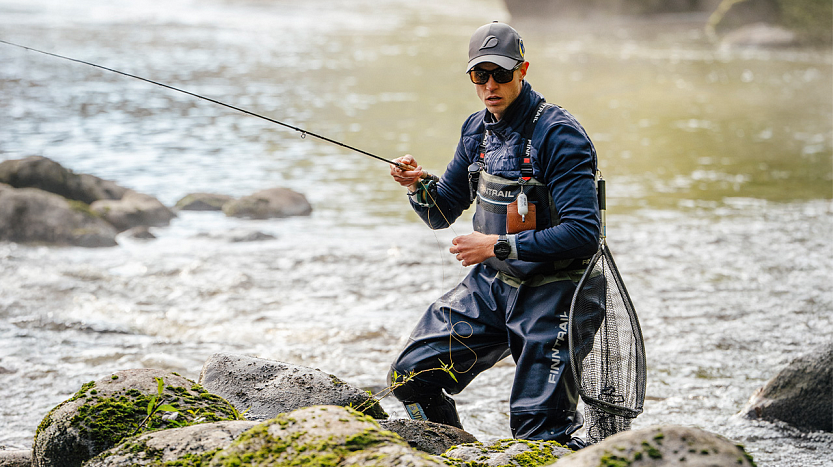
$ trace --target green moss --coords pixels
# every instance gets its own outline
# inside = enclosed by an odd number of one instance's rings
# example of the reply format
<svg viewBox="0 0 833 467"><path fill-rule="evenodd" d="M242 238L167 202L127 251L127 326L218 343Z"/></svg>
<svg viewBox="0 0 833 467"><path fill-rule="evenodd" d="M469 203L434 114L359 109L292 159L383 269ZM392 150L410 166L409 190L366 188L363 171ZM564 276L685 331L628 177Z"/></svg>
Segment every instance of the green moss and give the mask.
<svg viewBox="0 0 833 467"><path fill-rule="evenodd" d="M744 446L740 444L736 444L736 447L740 449L744 457L749 463L752 467L757 467L756 463L754 461L753 457L746 451Z"/></svg>
<svg viewBox="0 0 833 467"><path fill-rule="evenodd" d="M606 452L600 459L599 467L626 467L630 466L632 462L628 459L608 452Z"/></svg>
<svg viewBox="0 0 833 467"><path fill-rule="evenodd" d="M81 201L66 199L68 205L71 210L82 213L86 216L96 218L101 218L101 216L96 212L92 210L88 204Z"/></svg>
<svg viewBox="0 0 833 467"><path fill-rule="evenodd" d="M643 441L642 445L644 449L644 451L650 458L655 459L662 459L662 454L657 448L653 446L647 441Z"/></svg>

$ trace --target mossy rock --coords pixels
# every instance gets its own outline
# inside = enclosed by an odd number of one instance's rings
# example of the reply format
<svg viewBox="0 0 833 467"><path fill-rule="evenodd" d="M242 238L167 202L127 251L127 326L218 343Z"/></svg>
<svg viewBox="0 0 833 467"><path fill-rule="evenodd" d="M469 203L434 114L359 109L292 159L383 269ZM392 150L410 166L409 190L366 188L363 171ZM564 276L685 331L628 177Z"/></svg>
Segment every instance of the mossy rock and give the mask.
<svg viewBox="0 0 833 467"><path fill-rule="evenodd" d="M554 463L552 467L646 467L661 466L698 467L726 466L754 467L755 463L750 455L746 453L742 446L718 435L697 428L676 426L657 426L634 431L624 431L607 438L601 442L564 457Z"/></svg>
<svg viewBox="0 0 833 467"><path fill-rule="evenodd" d="M393 432L383 430L375 420L352 409L338 406L314 406L296 410L263 423L242 434L230 447L215 454L206 465L214 467L286 466L291 465L322 466L389 466L434 467L445 466L443 462L436 458L411 448L403 439Z"/></svg>
<svg viewBox="0 0 833 467"><path fill-rule="evenodd" d="M442 455L448 465L459 467L532 467L550 464L561 457L574 452L559 443L552 441L540 441L505 439L496 441L488 445L481 443L468 443L453 447Z"/></svg>
<svg viewBox="0 0 833 467"><path fill-rule="evenodd" d="M36 431L33 447L33 467L72 467L79 466L96 455L113 447L125 438L152 430L179 427L197 423L239 419L239 415L232 405L220 397L209 393L203 388L192 381L167 371L150 369L123 370L96 381L87 383L72 397L57 406L45 417ZM154 407L162 404L167 406L152 412L149 419L149 406ZM162 382L163 393L159 396L159 381Z"/></svg>
<svg viewBox="0 0 833 467"><path fill-rule="evenodd" d="M257 422L239 420L209 423L156 431L125 439L117 446L100 454L86 463L83 467L104 467L141 466L155 467L168 466L198 466L214 457L218 452L228 447L244 432L255 426Z"/></svg>

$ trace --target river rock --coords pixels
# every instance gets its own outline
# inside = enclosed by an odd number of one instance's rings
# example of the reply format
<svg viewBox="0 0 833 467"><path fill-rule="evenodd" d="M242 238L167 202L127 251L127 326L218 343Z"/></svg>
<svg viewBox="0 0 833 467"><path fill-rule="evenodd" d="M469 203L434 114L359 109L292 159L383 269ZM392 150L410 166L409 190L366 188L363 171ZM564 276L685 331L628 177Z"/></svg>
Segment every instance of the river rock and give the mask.
<svg viewBox="0 0 833 467"><path fill-rule="evenodd" d="M77 174L58 163L47 158L39 156L31 156L26 158L17 160L8 160L0 163L0 183L5 183L17 188L32 187L56 194L66 198L89 204L102 199L121 199L128 189L106 180L87 174Z"/></svg>
<svg viewBox="0 0 833 467"><path fill-rule="evenodd" d="M351 466L377 466L441 467L445 465L441 460L412 448L396 434L382 429L375 420L352 409L336 406L315 406L300 409L280 415L245 432L228 448L217 453L207 465L212 466L234 465L243 467L272 465Z"/></svg>
<svg viewBox="0 0 833 467"><path fill-rule="evenodd" d="M190 193L175 203L175 208L179 210L204 211L221 211L224 205L228 202L234 200L232 196L210 193Z"/></svg>
<svg viewBox="0 0 833 467"><path fill-rule="evenodd" d="M32 460L32 450L0 450L0 467L30 467Z"/></svg>
<svg viewBox="0 0 833 467"><path fill-rule="evenodd" d="M265 420L296 409L317 405L351 406L361 409L373 418L383 419L389 417L374 399L368 403L370 397L368 393L345 382L334 376L315 369L264 359L239 355L218 353L210 357L203 366L198 382L209 391L226 399L250 420Z"/></svg>
<svg viewBox="0 0 833 467"><path fill-rule="evenodd" d="M458 467L525 467L549 464L573 451L554 441L538 441L505 439L496 441L488 445L479 442L463 444L453 447L442 455L447 464Z"/></svg>
<svg viewBox="0 0 833 467"><path fill-rule="evenodd" d="M259 191L253 194L226 203L222 209L226 216L258 219L279 218L294 216L306 216L311 214L312 208L304 195L287 188L278 187Z"/></svg>
<svg viewBox="0 0 833 467"><path fill-rule="evenodd" d="M0 240L24 243L37 243L89 247L107 247L116 245L116 230L92 211L82 202L68 200L58 195L35 188L23 188L17 189L5 184L0 184Z"/></svg>
<svg viewBox="0 0 833 467"><path fill-rule="evenodd" d="M95 201L89 207L121 232L137 226L167 226L175 216L172 211L155 198L149 195L136 192L132 190L128 190L121 199L115 200L110 199Z"/></svg>
<svg viewBox="0 0 833 467"><path fill-rule="evenodd" d="M741 411L746 417L754 419L779 420L805 431L814 431L821 430L833 433L833 377L833 343L829 343L803 356L797 358L753 394L746 406Z"/></svg>
<svg viewBox="0 0 833 467"><path fill-rule="evenodd" d="M447 425L425 421L406 419L379 420L379 425L384 429L398 434L412 447L424 452L435 455L441 455L453 446L469 443L476 443L477 439L471 434L461 429Z"/></svg>
<svg viewBox="0 0 833 467"><path fill-rule="evenodd" d="M659 426L633 431L624 431L609 437L598 443L561 458L552 467L587 467L610 466L646 467L720 467L727 466L750 467L755 465L750 455L746 453L742 447L720 436L697 428L676 426Z"/></svg>
<svg viewBox="0 0 833 467"><path fill-rule="evenodd" d="M211 394L195 383L176 374L160 370L146 369L120 371L97 381L87 383L71 398L55 407L38 426L33 443L33 467L77 467L93 457L115 446L125 438L153 429L178 427L203 421L208 422L238 419L238 414L230 404L218 396ZM179 410L162 411L158 409L148 421L148 404L160 403L171 405ZM159 379L163 385L161 398L159 394Z"/></svg>
<svg viewBox="0 0 833 467"><path fill-rule="evenodd" d="M241 420L207 423L146 433L137 437L127 438L117 446L97 456L85 464L85 467L108 467L158 465L198 465L193 463L185 464L189 460L214 457L216 451L228 448L239 435L255 426L257 422Z"/></svg>

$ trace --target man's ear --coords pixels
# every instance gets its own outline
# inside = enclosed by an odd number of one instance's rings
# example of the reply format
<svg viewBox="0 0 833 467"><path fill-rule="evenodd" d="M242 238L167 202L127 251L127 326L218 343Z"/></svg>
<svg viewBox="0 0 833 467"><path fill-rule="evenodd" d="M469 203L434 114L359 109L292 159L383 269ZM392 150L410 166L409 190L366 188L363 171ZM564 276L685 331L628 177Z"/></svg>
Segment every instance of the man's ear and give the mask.
<svg viewBox="0 0 833 467"><path fill-rule="evenodd" d="M524 79L527 73L527 71L529 67L529 62L525 62L520 66L519 70L521 73L521 78Z"/></svg>

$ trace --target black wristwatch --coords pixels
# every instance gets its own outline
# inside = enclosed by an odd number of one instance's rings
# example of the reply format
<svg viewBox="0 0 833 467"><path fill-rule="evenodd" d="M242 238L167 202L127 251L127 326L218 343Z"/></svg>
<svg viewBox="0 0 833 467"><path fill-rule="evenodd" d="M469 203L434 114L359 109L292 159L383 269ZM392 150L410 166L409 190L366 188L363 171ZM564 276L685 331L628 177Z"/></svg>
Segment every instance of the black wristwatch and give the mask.
<svg viewBox="0 0 833 467"><path fill-rule="evenodd" d="M508 240L506 235L500 235L498 240L494 246L494 253L497 259L502 261L506 260L509 256L511 252L511 246Z"/></svg>

